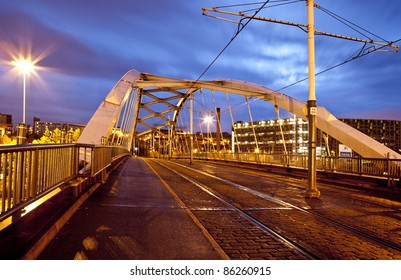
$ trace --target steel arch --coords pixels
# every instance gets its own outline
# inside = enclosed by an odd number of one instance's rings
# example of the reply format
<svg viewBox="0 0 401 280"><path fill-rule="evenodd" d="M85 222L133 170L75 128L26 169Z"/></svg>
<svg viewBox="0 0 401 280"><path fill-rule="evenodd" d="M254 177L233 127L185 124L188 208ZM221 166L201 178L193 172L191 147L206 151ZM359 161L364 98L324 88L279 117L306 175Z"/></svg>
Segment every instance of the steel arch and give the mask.
<svg viewBox="0 0 401 280"><path fill-rule="evenodd" d="M108 94L91 119L84 130L78 142L90 144L101 144L103 139L108 139L113 132L113 128L116 124L121 113L130 95L135 94L135 102L133 119L126 134L128 141L124 142L127 148L130 149L130 142L133 136L137 137L148 133L153 129L161 129L170 125L176 126L178 116L185 102L191 94L201 89L206 89L257 98L267 101L307 121L306 108L306 103L279 92L270 89L263 86L243 81L229 80L220 80L202 81L186 80L153 75L139 72L135 70L130 70L120 80ZM372 158L382 158L401 159L401 155L390 149L373 139L339 120L323 107L318 106L317 113L317 128L346 145L363 157ZM149 125L145 121L152 118L158 118L162 121L153 126ZM165 110L157 111L149 107L156 104L162 104L166 106ZM149 129L138 134L136 131L138 124L142 124ZM174 117L170 121L165 115L174 113ZM148 111L148 115L140 116L140 111ZM145 96L153 100L144 103ZM163 93L163 96L158 96L157 93Z"/></svg>

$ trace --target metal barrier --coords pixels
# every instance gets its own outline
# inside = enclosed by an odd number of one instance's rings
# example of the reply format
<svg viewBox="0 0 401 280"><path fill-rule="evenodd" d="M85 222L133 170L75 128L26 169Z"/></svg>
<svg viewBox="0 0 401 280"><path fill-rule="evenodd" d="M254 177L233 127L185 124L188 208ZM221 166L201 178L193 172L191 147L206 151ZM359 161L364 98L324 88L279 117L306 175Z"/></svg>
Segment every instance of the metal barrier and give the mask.
<svg viewBox="0 0 401 280"><path fill-rule="evenodd" d="M342 173L349 174L355 174L363 176L369 176L383 178L389 180L399 181L401 177L401 160L385 158L380 159L376 158L363 158L359 157L355 158L347 157L336 157L318 156L316 161L317 169L321 171ZM301 154L291 154L287 155L283 154L246 153L218 153L214 152L194 153L193 158L198 159L221 160L226 161L245 162L270 165L276 165L285 167L289 167L307 169L308 164L308 156ZM189 154L185 154L173 154L172 158L189 158Z"/></svg>
<svg viewBox="0 0 401 280"><path fill-rule="evenodd" d="M26 207L41 198L70 181L79 177L95 177L110 166L114 161L122 157L131 154L126 150L119 147L70 144L55 144L53 145L26 145L4 146L0 146L0 222L5 219L14 215L19 216L24 212Z"/></svg>

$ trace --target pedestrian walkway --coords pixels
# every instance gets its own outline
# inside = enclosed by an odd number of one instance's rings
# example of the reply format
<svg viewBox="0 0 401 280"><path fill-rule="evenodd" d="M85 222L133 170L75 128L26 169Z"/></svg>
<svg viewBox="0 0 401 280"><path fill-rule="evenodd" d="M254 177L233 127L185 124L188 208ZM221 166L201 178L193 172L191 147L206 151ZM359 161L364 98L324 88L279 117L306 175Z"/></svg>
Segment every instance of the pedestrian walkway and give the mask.
<svg viewBox="0 0 401 280"><path fill-rule="evenodd" d="M57 260L80 259L102 260L121 259L158 260L163 259L176 260L183 259L187 260L194 259L220 259L224 256L202 232L200 227L180 205L169 190L142 159L132 157L123 163L110 177L106 183L98 188L81 206L69 221L41 254L38 259L53 259Z"/></svg>

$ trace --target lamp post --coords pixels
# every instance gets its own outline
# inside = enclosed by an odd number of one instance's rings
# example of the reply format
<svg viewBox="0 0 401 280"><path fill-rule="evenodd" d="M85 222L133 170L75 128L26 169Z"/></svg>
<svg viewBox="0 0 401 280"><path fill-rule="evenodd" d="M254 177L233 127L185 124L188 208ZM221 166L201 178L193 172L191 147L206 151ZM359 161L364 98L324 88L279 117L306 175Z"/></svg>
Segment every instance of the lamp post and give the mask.
<svg viewBox="0 0 401 280"><path fill-rule="evenodd" d="M27 129L26 122L26 85L27 75L34 71L34 62L32 62L30 58L21 58L18 60L13 62L13 65L14 63L16 69L22 74L23 78L23 108L22 121L23 122L18 125L18 129L17 144L25 144L26 142L26 133Z"/></svg>

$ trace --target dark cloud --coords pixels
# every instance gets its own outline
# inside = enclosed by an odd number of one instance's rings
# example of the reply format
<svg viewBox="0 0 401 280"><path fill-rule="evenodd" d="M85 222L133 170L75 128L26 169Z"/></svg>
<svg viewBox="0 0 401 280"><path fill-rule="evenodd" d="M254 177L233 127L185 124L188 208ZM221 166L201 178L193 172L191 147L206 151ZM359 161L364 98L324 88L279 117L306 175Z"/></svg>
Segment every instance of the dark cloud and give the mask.
<svg viewBox="0 0 401 280"><path fill-rule="evenodd" d="M133 68L143 72L187 79L196 79L230 40L238 28L235 24L202 16L202 8L243 2L208 0L203 1L157 0L143 1L121 0L88 0L82 1L68 0L42 0L36 1L20 0L3 3L0 12L0 38L2 50L0 56L1 61L9 61L9 48L16 50L30 46L34 54L46 54L39 64L47 70L51 70L50 74L39 73L47 89L37 85L30 88L31 101L30 114L51 118L56 114L59 119L86 122L108 92L124 73ZM284 88L283 92L304 101L307 97L307 81L286 88L307 76L307 34L298 28L253 20L236 38L205 75L201 79L217 79L224 78L250 81L276 90ZM318 104L327 107L340 117L367 115L370 109L373 117L382 117L389 111L389 117L395 118L397 110L390 107L400 106L401 98L399 94L401 66L399 53L373 53L317 76L317 88ZM380 35L392 40L401 38L396 26L401 24L398 16L401 6L398 1L391 1L385 5L358 0L323 2L325 7ZM316 40L316 71L322 71L342 62L358 53L362 44L318 36ZM19 115L19 101L13 97L19 92L18 77L11 79L6 66L1 64L2 78L0 112L8 112ZM299 22L306 22L306 9L304 3L298 3L292 8L286 7L262 10L261 16ZM360 35L316 9L316 27L321 30L353 36ZM266 115L260 104L254 108L258 119Z"/></svg>

